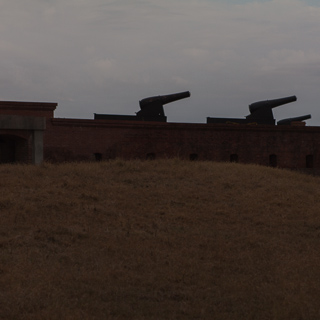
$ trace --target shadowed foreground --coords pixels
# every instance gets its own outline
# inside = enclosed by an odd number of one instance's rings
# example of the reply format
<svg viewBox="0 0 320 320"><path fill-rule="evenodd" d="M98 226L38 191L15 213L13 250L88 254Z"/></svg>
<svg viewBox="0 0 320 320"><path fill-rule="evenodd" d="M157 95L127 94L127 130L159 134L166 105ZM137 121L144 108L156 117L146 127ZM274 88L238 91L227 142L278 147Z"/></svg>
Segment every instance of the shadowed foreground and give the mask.
<svg viewBox="0 0 320 320"><path fill-rule="evenodd" d="M316 319L320 318L320 203L320 179L287 171L256 166L172 160L143 162L137 161L126 162L117 160L111 162L32 166L8 165L0 166L1 210L0 241L0 319Z"/></svg>

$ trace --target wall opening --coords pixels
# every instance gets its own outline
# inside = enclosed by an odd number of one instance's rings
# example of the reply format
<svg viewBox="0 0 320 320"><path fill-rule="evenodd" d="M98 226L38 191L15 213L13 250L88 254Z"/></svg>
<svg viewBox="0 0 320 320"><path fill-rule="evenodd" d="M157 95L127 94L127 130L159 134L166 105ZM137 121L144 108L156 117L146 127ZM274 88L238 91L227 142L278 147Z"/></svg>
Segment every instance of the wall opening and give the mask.
<svg viewBox="0 0 320 320"><path fill-rule="evenodd" d="M238 155L236 154L231 154L230 157L230 162L238 163L239 159L238 160Z"/></svg>
<svg viewBox="0 0 320 320"><path fill-rule="evenodd" d="M4 135L0 135L0 163L17 163L15 162L27 163L29 158L28 149L29 151L27 140L16 136Z"/></svg>
<svg viewBox="0 0 320 320"><path fill-rule="evenodd" d="M313 168L314 166L314 156L312 155L307 155L306 158L306 168Z"/></svg>
<svg viewBox="0 0 320 320"><path fill-rule="evenodd" d="M149 153L146 155L146 159L149 160L154 160L155 158L155 153Z"/></svg>
<svg viewBox="0 0 320 320"><path fill-rule="evenodd" d="M277 155L273 154L272 154L270 155L269 156L269 165L272 167L277 167Z"/></svg>
<svg viewBox="0 0 320 320"><path fill-rule="evenodd" d="M102 161L102 154L100 153L94 153L95 159L95 161Z"/></svg>
<svg viewBox="0 0 320 320"><path fill-rule="evenodd" d="M192 161L198 160L198 154L194 153L193 153L189 155L189 159Z"/></svg>

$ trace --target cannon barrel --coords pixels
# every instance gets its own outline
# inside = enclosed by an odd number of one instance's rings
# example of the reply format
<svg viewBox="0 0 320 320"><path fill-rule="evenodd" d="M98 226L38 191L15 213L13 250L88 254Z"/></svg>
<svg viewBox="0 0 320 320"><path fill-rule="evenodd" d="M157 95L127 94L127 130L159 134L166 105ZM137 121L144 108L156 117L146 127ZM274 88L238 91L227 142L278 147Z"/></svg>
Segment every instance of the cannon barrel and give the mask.
<svg viewBox="0 0 320 320"><path fill-rule="evenodd" d="M159 104L163 105L179 100L189 97L190 97L190 92L188 91L184 91L186 92L182 92L173 94L159 96L155 96L142 99L139 103L141 110L150 105L155 104Z"/></svg>
<svg viewBox="0 0 320 320"><path fill-rule="evenodd" d="M290 96L283 98L270 100L260 101L253 103L249 105L249 109L251 114L263 108L264 109L272 109L279 106L289 103L294 102L297 100L296 96Z"/></svg>
<svg viewBox="0 0 320 320"><path fill-rule="evenodd" d="M297 121L301 121L306 120L311 118L311 115L309 114L307 115L305 115L297 117L289 118L281 120L277 122L277 125L289 125L292 123L290 122Z"/></svg>

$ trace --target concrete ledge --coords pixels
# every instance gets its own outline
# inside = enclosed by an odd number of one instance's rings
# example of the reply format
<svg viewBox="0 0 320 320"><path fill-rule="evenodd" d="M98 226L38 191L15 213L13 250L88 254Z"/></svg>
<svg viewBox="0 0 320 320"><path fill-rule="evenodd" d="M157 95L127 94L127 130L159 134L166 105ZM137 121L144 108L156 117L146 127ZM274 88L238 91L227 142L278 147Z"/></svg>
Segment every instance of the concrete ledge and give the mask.
<svg viewBox="0 0 320 320"><path fill-rule="evenodd" d="M8 115L1 115L0 118L0 129L5 129L26 130L45 130L46 126L46 121L44 117L28 117L24 116Z"/></svg>

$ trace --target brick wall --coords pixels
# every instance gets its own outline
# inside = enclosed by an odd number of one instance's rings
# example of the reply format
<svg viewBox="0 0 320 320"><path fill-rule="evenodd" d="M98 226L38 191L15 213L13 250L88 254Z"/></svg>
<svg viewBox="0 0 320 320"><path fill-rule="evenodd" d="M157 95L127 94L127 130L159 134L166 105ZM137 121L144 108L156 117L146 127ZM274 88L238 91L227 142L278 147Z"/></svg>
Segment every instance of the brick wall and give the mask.
<svg viewBox="0 0 320 320"><path fill-rule="evenodd" d="M45 132L45 159L53 161L76 161L102 159L109 159L117 157L128 159L137 158L144 159L148 157L153 158L179 157L186 159L192 159L222 161L237 161L243 163L255 163L263 165L273 164L280 167L293 168L306 168L307 156L313 167L320 167L320 128L316 127L288 126L257 126L239 125L159 123L93 120L51 119Z"/></svg>
<svg viewBox="0 0 320 320"><path fill-rule="evenodd" d="M46 117L46 129L44 133L44 159L52 161L87 161L112 159L117 157L125 159L137 158L141 159L154 158L179 157L185 159L192 159L220 161L235 161L243 163L252 163L304 170L311 170L320 169L320 127L292 126L284 126L217 124L160 123L154 122L67 119L54 119L54 113L57 103L1 101L0 106L0 115L16 115L40 117ZM16 130L0 130L0 135L16 137L16 158L30 163L32 146L32 131Z"/></svg>

